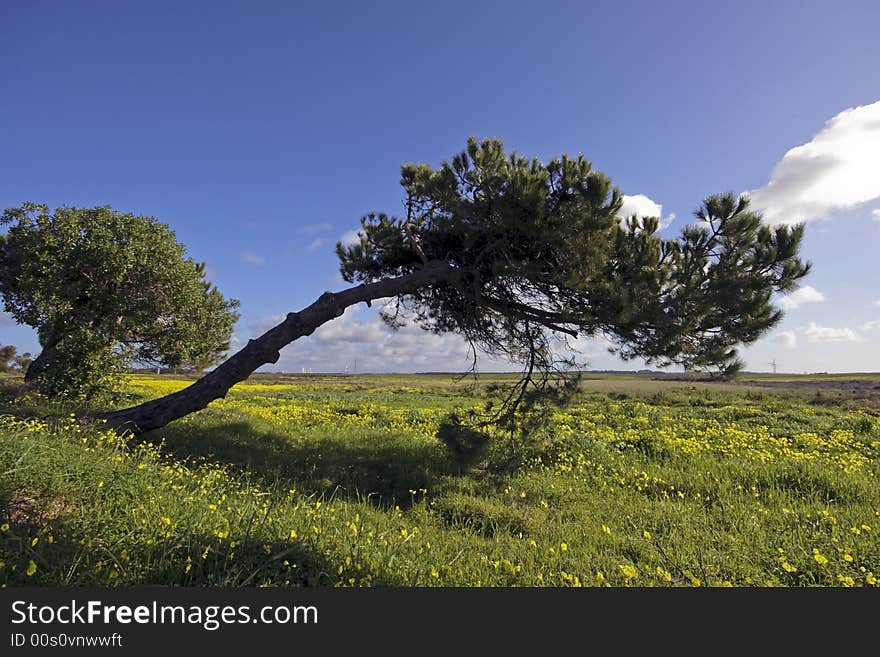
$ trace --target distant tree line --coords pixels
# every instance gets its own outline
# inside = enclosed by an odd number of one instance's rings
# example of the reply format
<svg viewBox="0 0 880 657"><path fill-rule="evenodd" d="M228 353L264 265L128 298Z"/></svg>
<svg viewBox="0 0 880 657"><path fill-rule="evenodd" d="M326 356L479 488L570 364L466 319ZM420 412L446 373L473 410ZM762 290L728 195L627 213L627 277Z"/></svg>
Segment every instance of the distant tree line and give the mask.
<svg viewBox="0 0 880 657"><path fill-rule="evenodd" d="M25 372L32 362L32 357L29 352L25 352L19 355L15 346L11 345L0 345L0 372L20 371Z"/></svg>

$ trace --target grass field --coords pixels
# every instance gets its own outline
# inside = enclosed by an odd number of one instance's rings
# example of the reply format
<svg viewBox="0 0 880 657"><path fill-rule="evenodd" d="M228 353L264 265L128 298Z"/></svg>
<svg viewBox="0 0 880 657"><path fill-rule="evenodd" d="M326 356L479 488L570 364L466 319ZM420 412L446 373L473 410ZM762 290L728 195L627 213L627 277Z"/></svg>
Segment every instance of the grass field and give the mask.
<svg viewBox="0 0 880 657"><path fill-rule="evenodd" d="M880 569L880 421L875 397L851 395L846 386L817 391L780 376L768 387L757 380L736 386L606 375L585 381L576 403L555 413L546 427L518 444L500 435L492 441L486 461L473 468L456 465L434 434L447 413L480 405L482 392L444 375L376 376L257 377L235 387L227 398L140 441L129 441L71 416L87 409L62 407L32 396L2 403L0 427L0 585L110 586L131 584L320 586L433 585L490 586L850 586L877 585ZM137 399L156 397L184 386L185 380L137 375L128 384ZM870 391L880 378L860 375L861 388ZM49 423L30 418L55 415Z"/></svg>

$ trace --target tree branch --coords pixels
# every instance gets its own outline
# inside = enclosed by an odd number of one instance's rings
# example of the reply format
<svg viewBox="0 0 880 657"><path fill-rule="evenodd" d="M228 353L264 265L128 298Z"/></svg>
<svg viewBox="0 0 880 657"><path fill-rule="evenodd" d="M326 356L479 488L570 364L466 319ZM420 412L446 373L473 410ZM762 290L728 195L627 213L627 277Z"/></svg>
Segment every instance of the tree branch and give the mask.
<svg viewBox="0 0 880 657"><path fill-rule="evenodd" d="M213 400L224 397L232 386L245 379L262 365L277 362L282 348L297 339L312 333L320 326L343 314L347 307L365 301L411 293L427 285L454 281L467 271L439 261L431 261L421 268L405 275L363 284L336 293L325 292L314 303L300 311L289 313L283 321L259 337L249 341L247 345L216 368L183 390L130 408L97 415L113 426L137 435L163 426L190 413L203 409Z"/></svg>

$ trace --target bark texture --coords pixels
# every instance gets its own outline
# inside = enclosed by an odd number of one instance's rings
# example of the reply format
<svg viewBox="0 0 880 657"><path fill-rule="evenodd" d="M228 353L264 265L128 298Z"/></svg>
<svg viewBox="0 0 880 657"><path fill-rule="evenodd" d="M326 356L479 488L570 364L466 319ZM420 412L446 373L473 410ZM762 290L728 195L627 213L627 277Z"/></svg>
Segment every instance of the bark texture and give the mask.
<svg viewBox="0 0 880 657"><path fill-rule="evenodd" d="M454 281L462 271L437 260L426 264L423 268L402 276L359 285L336 293L326 292L302 311L289 313L283 321L257 338L250 340L248 344L216 368L184 389L166 396L132 407L98 415L114 427L136 435L159 428L175 420L205 408L213 400L224 397L232 386L244 380L260 366L277 362L283 347L301 337L309 335L325 323L342 315L347 307L359 303L413 292L426 285Z"/></svg>
<svg viewBox="0 0 880 657"><path fill-rule="evenodd" d="M47 342L42 348L40 353L31 362L26 371L24 379L26 383L31 383L36 380L39 375L44 371L54 358L57 351L57 347L60 342L59 338Z"/></svg>

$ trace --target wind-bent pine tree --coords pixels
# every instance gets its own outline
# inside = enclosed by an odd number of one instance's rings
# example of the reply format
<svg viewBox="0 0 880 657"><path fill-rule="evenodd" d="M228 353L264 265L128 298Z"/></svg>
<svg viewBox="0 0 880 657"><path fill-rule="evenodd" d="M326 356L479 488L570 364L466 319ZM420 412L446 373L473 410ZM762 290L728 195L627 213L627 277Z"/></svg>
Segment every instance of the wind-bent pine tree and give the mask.
<svg viewBox="0 0 880 657"><path fill-rule="evenodd" d="M295 312L200 379L179 392L103 416L114 425L138 433L151 430L206 407L262 365L277 362L281 348L340 315L352 304L392 297L394 311L382 315L392 326L407 318L429 331L459 333L477 350L523 363L524 374L508 401L513 408L530 385L539 386L556 365L553 348L559 340L601 334L613 340L621 357L695 368L717 365L732 371L738 367L735 345L752 342L781 319L781 312L770 303L773 291L790 292L810 268L798 256L804 226L769 228L749 207L748 199L724 193L707 198L696 214L699 223L685 227L676 240L657 237L658 218L618 219L622 194L582 156L557 158L547 163L506 153L500 140L471 140L464 151L436 169L424 164L402 166L401 184L405 192L405 217L371 214L363 218L358 244L336 246L344 280L355 285L337 293L326 292L305 309Z"/></svg>

